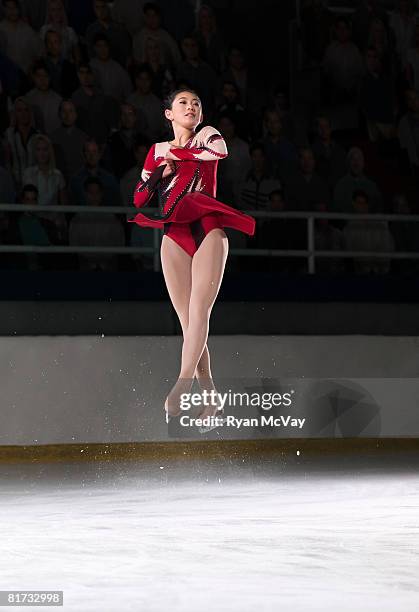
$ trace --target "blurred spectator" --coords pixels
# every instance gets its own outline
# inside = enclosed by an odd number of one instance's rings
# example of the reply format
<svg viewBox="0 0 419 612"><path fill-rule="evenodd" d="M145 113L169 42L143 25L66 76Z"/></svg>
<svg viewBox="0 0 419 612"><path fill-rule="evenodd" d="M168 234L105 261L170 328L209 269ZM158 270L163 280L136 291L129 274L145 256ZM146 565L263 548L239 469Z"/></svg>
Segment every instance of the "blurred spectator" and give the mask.
<svg viewBox="0 0 419 612"><path fill-rule="evenodd" d="M273 92L272 103L270 106L271 110L275 111L278 113L282 126L282 134L284 138L301 146L307 143L307 138L306 129L303 122L300 117L297 117L290 107L289 98L283 90L281 86L276 86Z"/></svg>
<svg viewBox="0 0 419 612"><path fill-rule="evenodd" d="M128 59L131 55L132 49L132 41L130 35L123 25L114 21L113 20L107 0L92 0L94 10L96 17L96 21L89 26L86 31L85 37L88 47L89 54L91 59L96 56L95 47L98 34L105 36L109 43L111 55L122 66L126 69Z"/></svg>
<svg viewBox="0 0 419 612"><path fill-rule="evenodd" d="M345 212L349 213L353 212L353 195L355 191L363 190L369 199L368 206L371 212L376 213L381 211L382 205L382 197L375 182L370 179L364 174L365 162L364 155L361 149L357 147L352 147L347 154L347 160L348 172L337 183L334 190L332 212Z"/></svg>
<svg viewBox="0 0 419 612"><path fill-rule="evenodd" d="M5 168L0 165L0 203L14 203L16 195L15 191L15 187L11 176L9 172Z"/></svg>
<svg viewBox="0 0 419 612"><path fill-rule="evenodd" d="M327 116L319 115L316 119L316 135L312 145L312 149L316 160L316 168L318 175L324 179L328 184L331 192L339 179L346 173L346 152L333 138L330 120Z"/></svg>
<svg viewBox="0 0 419 612"><path fill-rule="evenodd" d="M146 156L150 147L150 142L140 138L134 142L133 153L135 161L132 167L125 173L120 182L121 196L123 206L130 206L133 202L133 196L135 187L138 183L140 174L145 162ZM130 212L127 217L131 217Z"/></svg>
<svg viewBox="0 0 419 612"><path fill-rule="evenodd" d="M25 245L40 246L45 246L65 244L67 241L67 235L61 235L54 223L42 217L38 212L32 211L24 211L19 215L18 222L19 235L21 244ZM33 270L53 269L54 264L57 260L57 256L53 257L47 253L26 253L27 263L28 269ZM23 187L20 203L28 205L38 205L38 190L34 185L28 184Z"/></svg>
<svg viewBox="0 0 419 612"><path fill-rule="evenodd" d="M135 68L134 73L135 92L128 98L127 102L135 107L140 117L145 117L146 123L143 128L146 136L152 141L157 141L167 131L164 121L162 102L152 91L152 75L149 69L144 64Z"/></svg>
<svg viewBox="0 0 419 612"><path fill-rule="evenodd" d="M114 213L102 213L84 212L75 214L71 221L69 231L69 245L74 246L80 246L121 247L125 245L124 227ZM117 268L118 254L79 254L80 270L89 270L115 271ZM104 192L105 188L100 179L93 177L88 177L84 183L85 202L89 206L104 206Z"/></svg>
<svg viewBox="0 0 419 612"><path fill-rule="evenodd" d="M368 131L369 139L373 142L383 139L388 140L394 138L396 134L394 124L396 112L396 102L393 84L391 77L383 73L379 58L375 49L368 49L366 52L366 65L367 71L362 79L360 87L360 106L365 118Z"/></svg>
<svg viewBox="0 0 419 612"><path fill-rule="evenodd" d="M36 186L38 193L38 201L41 206L57 205L60 204L64 205L68 203L67 195L64 178L61 172L56 168L55 157L52 144L48 137L42 134L34 136L34 147L35 165L29 167L24 171L23 178L23 185L30 184ZM64 213L40 211L38 215L54 224L57 234L63 238L66 234L67 227Z"/></svg>
<svg viewBox="0 0 419 612"><path fill-rule="evenodd" d="M35 31L39 31L43 24L45 23L47 14L47 0L20 0L20 4L22 8L23 14L24 19L29 22L31 26Z"/></svg>
<svg viewBox="0 0 419 612"><path fill-rule="evenodd" d="M222 81L231 81L235 83L240 93L240 101L245 108L249 106L251 95L251 87L250 76L243 53L238 47L232 46L228 52L227 61L227 67L221 76Z"/></svg>
<svg viewBox="0 0 419 612"><path fill-rule="evenodd" d="M160 11L161 22L168 32L176 41L180 41L186 35L193 31L196 25L196 18L195 13L196 5L195 0L176 0L176 3L171 0L156 0L156 4Z"/></svg>
<svg viewBox="0 0 419 612"><path fill-rule="evenodd" d="M187 35L182 39L181 46L184 58L179 64L176 73L176 77L178 81L186 81L197 91L202 101L204 111L208 117L212 115L214 108L217 84L217 76L212 67L201 59L197 39L191 35Z"/></svg>
<svg viewBox="0 0 419 612"><path fill-rule="evenodd" d="M363 251L390 252L394 251L394 241L389 229L386 221L370 220L361 219L348 220L343 230L345 247L346 251ZM390 271L391 260L386 258L372 257L355 257L353 260L355 274L386 274ZM356 190L353 194L352 200L353 212L361 215L370 213L369 200L368 194L361 190Z"/></svg>
<svg viewBox="0 0 419 612"><path fill-rule="evenodd" d="M345 247L344 238L342 231L330 223L330 220L326 218L315 219L314 232L315 251L325 251L329 250L336 251L343 251ZM345 264L343 258L321 257L317 257L315 265L316 273L330 274L334 275L341 274L345 271ZM314 206L315 212L327 212L328 208L326 202L317 202Z"/></svg>
<svg viewBox="0 0 419 612"><path fill-rule="evenodd" d="M307 250L307 245L306 224L304 220L282 217L284 218L273 217L259 220L258 239L258 248L289 250ZM288 274L293 274L305 271L306 265L304 259L299 257L281 255L264 258L263 264L263 268L269 271L273 271ZM276 189L269 194L267 211L272 212L287 212L289 209L282 189Z"/></svg>
<svg viewBox="0 0 419 612"><path fill-rule="evenodd" d="M25 98L21 97L15 100L11 116L11 124L5 133L5 144L8 167L13 177L17 192L21 190L24 170L34 164L34 138L38 132L35 128L32 110Z"/></svg>
<svg viewBox="0 0 419 612"><path fill-rule="evenodd" d="M145 0L121 0L114 0L112 7L112 14L114 21L125 26L132 36L143 26L143 7L145 3Z"/></svg>
<svg viewBox="0 0 419 612"><path fill-rule="evenodd" d="M17 0L3 0L4 18L0 23L0 44L7 56L25 72L28 72L30 66L37 56L41 55L41 43L35 31L26 23L23 20L20 6Z"/></svg>
<svg viewBox="0 0 419 612"><path fill-rule="evenodd" d="M252 209L261 210L266 210L268 207L269 194L275 190L281 189L281 183L269 173L265 150L262 144L256 143L250 146L251 167L244 180L239 187L239 200L240 208L244 210Z"/></svg>
<svg viewBox="0 0 419 612"><path fill-rule="evenodd" d="M204 61L210 65L216 73L220 73L226 69L226 57L227 51L225 43L221 34L218 28L215 14L212 8L207 4L202 4L199 9L198 14L198 26L195 32L195 36L199 46L200 55Z"/></svg>
<svg viewBox="0 0 419 612"><path fill-rule="evenodd" d="M264 121L264 132L265 130L264 144L268 162L269 171L280 179L296 167L298 160L298 152L296 146L283 136L282 123L278 112L269 109L265 112Z"/></svg>
<svg viewBox="0 0 419 612"><path fill-rule="evenodd" d="M407 64L408 50L414 43L416 17L414 11L414 5L412 0L397 0L396 5L396 9L391 13L389 23L391 29L395 37L396 49L400 69L404 70Z"/></svg>
<svg viewBox="0 0 419 612"><path fill-rule="evenodd" d="M389 229L393 237L396 251L401 252L413 252L418 250L419 238L419 226L418 222L404 220L402 221L391 221L389 224ZM419 263L417 259L393 259L392 264L392 269L397 273L405 274L418 273L419 269ZM403 194L398 194L393 198L392 207L392 213L399 215L411 215L412 211L409 203Z"/></svg>
<svg viewBox="0 0 419 612"><path fill-rule="evenodd" d="M249 140L252 133L252 127L250 115L244 108L239 99L239 89L233 81L225 81L222 83L221 96L221 100L217 110L217 116L228 114L233 120L236 127L237 136L245 140Z"/></svg>
<svg viewBox="0 0 419 612"><path fill-rule="evenodd" d="M76 62L80 61L80 51L77 34L75 32L73 28L69 27L66 13L63 5L62 0L48 0L48 10L45 23L40 30L40 37L45 43L45 36L48 31L53 30L59 33L61 38L61 51L63 59Z"/></svg>
<svg viewBox="0 0 419 612"><path fill-rule="evenodd" d="M396 64L392 42L387 29L383 21L379 19L374 19L371 24L367 44L367 48L373 48L376 52L380 61L381 66L384 73L393 77L393 79L396 71Z"/></svg>
<svg viewBox="0 0 419 612"><path fill-rule="evenodd" d="M84 143L83 150L84 166L77 174L73 176L70 182L70 190L74 204L78 204L83 205L87 204L84 187L85 181L90 177L98 179L102 184L104 191L104 205L116 206L120 204L120 196L119 185L114 176L106 171L99 165L101 156L101 152L97 143L93 140L88 140Z"/></svg>
<svg viewBox="0 0 419 612"><path fill-rule="evenodd" d="M134 144L140 136L144 137L141 133L141 128L145 128L147 124L139 125L136 108L132 105L127 103L121 106L121 112L120 129L112 134L109 143L111 162L111 166L116 177L119 179L135 164L135 159L133 150Z"/></svg>
<svg viewBox="0 0 419 612"><path fill-rule="evenodd" d="M109 96L105 96L95 84L92 70L89 64L85 63L81 63L78 67L78 75L80 86L73 94L72 99L76 106L78 114L80 128L100 144L105 143L111 130L117 126L119 114L119 107L118 102Z"/></svg>
<svg viewBox="0 0 419 612"><path fill-rule="evenodd" d="M135 36L133 42L133 57L139 64L145 61L145 45L147 38L154 38L159 43L164 55L164 60L170 69L174 70L180 61L181 58L178 46L175 40L166 30L161 27L161 13L159 7L154 3L150 2L146 2L143 9L144 19L144 25Z"/></svg>
<svg viewBox="0 0 419 612"><path fill-rule="evenodd" d="M400 119L398 127L398 135L400 146L406 152L412 169L416 172L419 170L419 93L414 90L407 90L405 94L408 108L406 113Z"/></svg>
<svg viewBox="0 0 419 612"><path fill-rule="evenodd" d="M39 130L49 135L53 133L60 125L59 112L60 103L63 98L50 88L50 76L44 61L39 61L34 67L32 73L32 77L35 87L29 91L26 97L27 102L31 105L35 119L35 123Z"/></svg>
<svg viewBox="0 0 419 612"><path fill-rule="evenodd" d="M144 64L149 70L152 77L152 83L151 87L153 92L161 99L165 98L171 90L175 88L173 75L165 62L160 43L154 38L148 37L145 42Z"/></svg>
<svg viewBox="0 0 419 612"><path fill-rule="evenodd" d="M301 14L301 21L302 35L306 60L307 62L315 65L320 63L324 55L325 50L330 41L330 33L333 22L333 13L328 9L326 0L306 0L302 7Z"/></svg>
<svg viewBox="0 0 419 612"><path fill-rule="evenodd" d="M335 22L334 33L335 31L335 38L326 49L323 61L324 85L327 89L327 95L331 103L334 104L355 100L357 94L360 80L364 72L364 65L361 54L356 46L352 41L350 27L346 19L342 17L338 17Z"/></svg>
<svg viewBox="0 0 419 612"><path fill-rule="evenodd" d="M415 35L414 46L408 49L407 54L407 66L406 75L408 80L411 87L417 91L419 91L419 23L416 23L415 31Z"/></svg>
<svg viewBox="0 0 419 612"><path fill-rule="evenodd" d="M315 205L321 202L328 204L330 200L329 191L326 181L315 172L315 158L312 150L308 147L302 147L299 152L299 169L291 173L284 181L284 189L288 205L290 210L303 211L311 211L315 210Z"/></svg>
<svg viewBox="0 0 419 612"><path fill-rule="evenodd" d="M66 5L68 20L76 32L80 37L84 36L86 30L89 25L94 22L95 18L92 2L89 0L70 0Z"/></svg>
<svg viewBox="0 0 419 612"><path fill-rule="evenodd" d="M218 167L218 176L217 191L219 199L234 206L239 206L239 198L238 187L244 180L247 173L251 167L251 160L249 152L249 145L236 134L235 119L226 113L221 115L218 120L218 129L223 136L226 142L228 151L228 155L225 159L221 161Z"/></svg>
<svg viewBox="0 0 419 612"><path fill-rule="evenodd" d="M114 98L120 102L125 101L132 91L132 86L131 81L127 72L120 64L112 59L110 45L108 39L103 34L98 34L95 39L94 45L96 57L90 61L91 67L97 83L104 94Z"/></svg>
<svg viewBox="0 0 419 612"><path fill-rule="evenodd" d="M57 167L61 170L67 182L80 169L83 164L83 146L88 137L85 133L76 126L77 116L77 110L72 100L62 100L60 107L60 116L62 124L61 127L54 131L51 137L52 142L54 146L57 163Z"/></svg>
<svg viewBox="0 0 419 612"><path fill-rule="evenodd" d="M4 96L9 96L13 99L27 90L27 84L28 80L26 75L21 68L6 56L1 48L1 34L0 37L0 93Z"/></svg>
<svg viewBox="0 0 419 612"><path fill-rule="evenodd" d="M380 21L386 29L388 22L387 13L379 4L379 0L359 0L358 5L352 16L352 29L354 41L362 52L365 52L369 44L370 31L374 21Z"/></svg>
<svg viewBox="0 0 419 612"><path fill-rule="evenodd" d="M63 97L70 97L77 87L78 83L76 69L73 63L66 59L63 54L61 34L54 30L48 30L45 35L45 43L46 53L45 64L50 76L50 85L53 90Z"/></svg>

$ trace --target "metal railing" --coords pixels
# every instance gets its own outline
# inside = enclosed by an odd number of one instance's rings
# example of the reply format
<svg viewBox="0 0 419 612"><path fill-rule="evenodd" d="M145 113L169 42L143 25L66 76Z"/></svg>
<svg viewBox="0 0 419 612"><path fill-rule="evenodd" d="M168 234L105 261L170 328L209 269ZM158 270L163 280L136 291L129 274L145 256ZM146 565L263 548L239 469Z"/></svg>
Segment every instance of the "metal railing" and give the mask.
<svg viewBox="0 0 419 612"><path fill-rule="evenodd" d="M316 258L349 258L358 257L394 259L419 259L419 251L365 251L331 250L315 250L315 219L360 220L366 220L400 222L419 222L419 215L405 214L366 214L300 211L273 212L269 211L240 210L257 218L282 219L301 219L307 222L307 249L294 250L261 248L229 248L229 254L241 256L306 257L308 264L308 274L315 274ZM21 253L92 253L115 254L144 254L153 256L153 270L157 271L161 270L159 252L162 233L162 229L150 228L142 228L146 232L153 231L153 247L113 246L87 246L53 245L48 246L0 244L0 252ZM4 211L15 212L48 212L71 213L120 214L127 213L133 217L139 210L132 207L112 206L48 205L0 204L0 213ZM154 206L140 209L143 214L158 210Z"/></svg>

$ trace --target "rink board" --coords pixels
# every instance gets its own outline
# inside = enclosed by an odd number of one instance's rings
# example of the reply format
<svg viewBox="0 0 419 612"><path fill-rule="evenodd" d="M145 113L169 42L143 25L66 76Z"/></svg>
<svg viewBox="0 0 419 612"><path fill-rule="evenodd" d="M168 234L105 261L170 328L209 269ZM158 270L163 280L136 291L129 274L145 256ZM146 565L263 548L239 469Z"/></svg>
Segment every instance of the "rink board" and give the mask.
<svg viewBox="0 0 419 612"><path fill-rule="evenodd" d="M221 440L273 438L396 438L419 438L419 379L417 375L418 337L342 336L236 336L211 336L208 343L214 379L219 391L242 390L249 394L286 394L293 391L293 403L269 408L230 406L226 411L231 421L203 437ZM174 423L167 426L163 417L163 402L178 373L182 343L181 336L20 336L0 338L2 360L1 377L3 426L0 435L0 445L25 445L150 442L202 438L196 427Z"/></svg>

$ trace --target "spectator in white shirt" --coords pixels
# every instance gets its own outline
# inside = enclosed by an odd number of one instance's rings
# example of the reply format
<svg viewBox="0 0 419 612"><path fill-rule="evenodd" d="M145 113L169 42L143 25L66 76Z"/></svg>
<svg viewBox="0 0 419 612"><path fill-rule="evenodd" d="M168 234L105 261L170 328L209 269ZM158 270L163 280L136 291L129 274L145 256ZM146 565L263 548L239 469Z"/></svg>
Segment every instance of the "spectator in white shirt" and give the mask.
<svg viewBox="0 0 419 612"><path fill-rule="evenodd" d="M60 171L56 168L55 157L53 147L49 138L43 134L39 134L34 139L34 147L35 165L26 169L23 175L23 185L30 184L35 185L38 190L38 201L39 205L44 206L61 204L63 205L67 204L67 196L64 177ZM54 223L61 234L65 235L66 231L66 221L64 213L41 211L37 214Z"/></svg>
<svg viewBox="0 0 419 612"><path fill-rule="evenodd" d="M42 54L42 45L40 40L36 33L28 24L23 21L19 3L15 0L3 0L3 6L5 18L0 22L0 39L3 42L5 54L26 73L35 59Z"/></svg>
<svg viewBox="0 0 419 612"><path fill-rule="evenodd" d="M59 109L62 97L50 88L50 78L49 73L43 61L39 61L34 67L32 72L32 76L35 86L26 96L26 99L31 106L34 112L35 122L39 130L50 136L60 125Z"/></svg>
<svg viewBox="0 0 419 612"><path fill-rule="evenodd" d="M147 2L144 6L144 26L135 36L133 42L133 55L135 60L140 63L144 61L145 57L145 45L147 38L151 37L157 40L160 44L163 50L165 62L169 65L172 70L175 69L181 60L181 53L175 40L165 29L161 28L161 16L159 7L152 2Z"/></svg>
<svg viewBox="0 0 419 612"><path fill-rule="evenodd" d="M47 15L45 23L40 30L40 36L43 42L45 39L45 35L51 29L56 31L61 35L62 47L62 55L64 59L73 60L78 63L81 57L77 34L75 32L73 28L69 27L66 13L63 5L62 0L49 0L47 7Z"/></svg>

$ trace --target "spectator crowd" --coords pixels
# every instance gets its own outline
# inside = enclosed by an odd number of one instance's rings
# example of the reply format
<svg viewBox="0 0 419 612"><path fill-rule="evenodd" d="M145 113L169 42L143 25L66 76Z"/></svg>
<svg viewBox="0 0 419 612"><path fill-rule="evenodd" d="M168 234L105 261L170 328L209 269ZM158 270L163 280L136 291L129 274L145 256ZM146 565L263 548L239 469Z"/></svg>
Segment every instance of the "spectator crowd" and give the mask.
<svg viewBox="0 0 419 612"><path fill-rule="evenodd" d="M257 72L251 65L248 53L259 53L242 34L222 26L223 1L196 4L193 0L162 0L154 2L134 0L1 0L0 11L0 202L46 205L126 206L132 204L132 194L151 143L173 138L163 115L163 99L174 87L195 88L203 103L205 122L218 128L225 138L230 155L219 163L217 198L242 210L354 213L352 219L315 219L314 243L317 250L418 251L418 223L364 219L366 213L417 214L419 191L419 11L414 0L361 0L336 13L322 0L302 0L298 24L289 40L289 56L279 60L286 63L296 55L300 58L286 82L267 72L262 56ZM127 214L64 213L47 211L0 212L0 240L2 244L96 246L153 246L152 231L127 223ZM256 236L230 235L233 245L273 249L307 249L307 223L299 218L257 218ZM365 257L317 259L318 272L368 274L407 273L419 271L414 260ZM116 254L78 254L74 263L81 270L120 270L121 260ZM251 265L293 274L307 271L304 257L255 258ZM23 262L30 269L46 269L56 262L31 252ZM130 260L137 269L151 267L153 258L136 255ZM280 19L280 6L274 12L266 11L266 19Z"/></svg>

